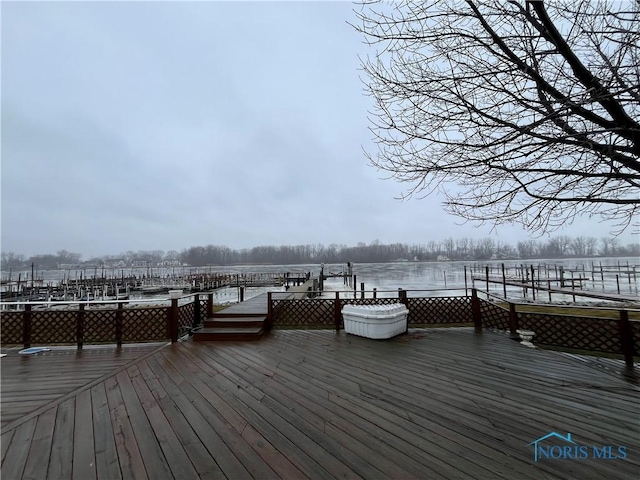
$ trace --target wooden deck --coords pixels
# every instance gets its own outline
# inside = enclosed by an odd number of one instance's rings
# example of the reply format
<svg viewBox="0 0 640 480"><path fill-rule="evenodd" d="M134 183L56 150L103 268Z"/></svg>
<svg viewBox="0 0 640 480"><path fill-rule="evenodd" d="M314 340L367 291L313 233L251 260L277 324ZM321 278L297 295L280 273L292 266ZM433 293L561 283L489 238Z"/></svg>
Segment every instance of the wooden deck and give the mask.
<svg viewBox="0 0 640 480"><path fill-rule="evenodd" d="M637 374L622 375L623 362L606 361L600 369L578 357L554 352L529 349L501 335L486 333L477 335L467 329L416 330L390 341L374 341L331 331L276 330L257 342L181 342L165 347L72 392L58 397L33 414L9 422L2 430L2 478L154 479L223 478L309 478L576 479L636 479L640 470L640 391ZM532 442L552 431L568 434L580 445L626 445L626 459L544 459L534 463ZM13 358L2 358L2 377L16 375Z"/></svg>
<svg viewBox="0 0 640 480"><path fill-rule="evenodd" d="M81 351L74 346L64 347L51 347L51 351L27 356L17 354L21 348L1 349L8 355L0 360L1 374L0 409L1 416L0 420L3 430L11 422L22 419L27 415L32 414L41 407L70 394L80 388L99 382L103 377L112 375L114 371L145 355L156 351L164 344L153 343L149 344L124 345L120 350L113 345L105 346L87 346Z"/></svg>

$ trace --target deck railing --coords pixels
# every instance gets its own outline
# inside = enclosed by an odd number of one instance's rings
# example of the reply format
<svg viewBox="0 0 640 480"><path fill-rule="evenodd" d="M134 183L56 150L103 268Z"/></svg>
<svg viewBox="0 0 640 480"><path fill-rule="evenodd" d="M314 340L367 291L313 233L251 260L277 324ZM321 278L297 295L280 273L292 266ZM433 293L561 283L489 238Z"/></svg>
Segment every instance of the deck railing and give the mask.
<svg viewBox="0 0 640 480"><path fill-rule="evenodd" d="M536 345L588 351L617 354L623 356L627 365L633 367L634 357L640 356L640 309L562 305L546 305L542 307L529 303L518 303L483 292L484 299L478 296L478 292L474 289L472 293L472 301L474 305L474 320L476 327L509 332L513 337L517 337L517 330L528 330L536 333L533 340ZM576 308L580 308L580 314L575 313Z"/></svg>
<svg viewBox="0 0 640 480"><path fill-rule="evenodd" d="M117 344L156 341L177 341L179 337L197 327L213 314L213 294L193 294L173 299L170 304L163 306L148 306L124 308L129 301L81 302L64 302L68 309L38 309L33 307L53 305L46 302L16 303L12 304L25 310L4 310L0 316L1 342L3 346L14 345L23 345L25 349L33 345L76 344L79 350L86 344L98 344L113 343ZM96 305L105 308L91 308Z"/></svg>
<svg viewBox="0 0 640 480"><path fill-rule="evenodd" d="M633 366L634 358L640 355L640 309L627 308L581 307L579 313L569 309L577 307L553 305L538 306L514 302L472 288L470 296L459 290L404 290L397 291L347 292L334 292L334 298L293 299L286 293L272 292L268 294L267 328L331 328L339 332L343 327L341 309L345 305L404 303L409 310L408 327L474 325L476 333L488 329L508 332L515 337L519 329L535 331L534 343L538 345L623 355L627 365ZM1 317L1 342L3 346L18 345L76 344L80 350L84 344L117 343L115 344L155 341L177 341L179 337L192 331L213 315L213 294L194 294L171 300L171 305L125 308L127 301L95 302L116 305L109 308L89 308L85 302L70 302L78 308L38 310L32 307L45 302L22 303L23 311L3 311Z"/></svg>
<svg viewBox="0 0 640 480"><path fill-rule="evenodd" d="M334 328L338 333L343 327L341 308L347 304L377 304L404 303L409 310L408 327L473 325L478 333L485 329L489 329L509 332L515 338L519 329L535 331L535 344L546 346L623 355L628 366L633 366L634 356L640 356L640 310L627 308L620 309L601 307L582 307L579 315L568 310L564 313L556 313L556 309L563 306L546 306L535 311L531 304L517 303L482 292L484 298L480 298L477 289L471 289L471 295L462 294L454 295L454 290L399 290L391 297L384 291L351 292L335 292L335 299L300 299L282 298L283 294L269 293L269 301L268 328ZM604 311L608 316L601 316Z"/></svg>
<svg viewBox="0 0 640 480"><path fill-rule="evenodd" d="M346 304L367 305L402 303L409 309L408 327L418 327L432 325L471 325L473 321L470 298L463 294L464 290L456 289L422 290L398 290L391 291L378 290L366 291L336 291L333 298L323 298L301 299L285 298L287 294L275 292L268 293L268 328L307 328L311 329L334 328L339 332L343 327L341 309Z"/></svg>

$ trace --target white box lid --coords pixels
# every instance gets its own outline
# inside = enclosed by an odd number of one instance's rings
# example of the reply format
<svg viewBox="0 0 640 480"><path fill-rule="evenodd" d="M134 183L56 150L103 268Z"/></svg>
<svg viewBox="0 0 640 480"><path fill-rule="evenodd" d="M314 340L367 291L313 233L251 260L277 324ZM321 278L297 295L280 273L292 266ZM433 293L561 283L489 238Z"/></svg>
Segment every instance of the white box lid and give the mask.
<svg viewBox="0 0 640 480"><path fill-rule="evenodd" d="M408 313L408 310L403 303L396 303L392 304L368 305L345 305L342 309L342 314L371 317L388 317Z"/></svg>

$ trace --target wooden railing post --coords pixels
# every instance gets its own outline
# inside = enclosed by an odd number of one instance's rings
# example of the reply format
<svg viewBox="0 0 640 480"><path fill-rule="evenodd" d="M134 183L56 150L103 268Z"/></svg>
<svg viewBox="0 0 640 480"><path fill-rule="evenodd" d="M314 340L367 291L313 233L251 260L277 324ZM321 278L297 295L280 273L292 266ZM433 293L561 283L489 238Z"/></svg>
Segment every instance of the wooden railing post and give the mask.
<svg viewBox="0 0 640 480"><path fill-rule="evenodd" d="M123 317L124 305L121 301L118 305L116 313L116 340L118 348L122 347L123 325Z"/></svg>
<svg viewBox="0 0 640 480"><path fill-rule="evenodd" d="M475 332L476 333L482 333L481 314L480 301L477 295L477 289L472 288L472 295L471 300L472 314Z"/></svg>
<svg viewBox="0 0 640 480"><path fill-rule="evenodd" d="M516 331L519 329L518 320L516 309L516 305L510 302L509 303L509 327L510 333L512 337L517 335Z"/></svg>
<svg viewBox="0 0 640 480"><path fill-rule="evenodd" d="M399 289L399 298L401 303L408 309L409 305L407 295L407 291L402 289ZM408 334L409 326L409 317L412 313L410 311L407 316L406 326L405 331L406 334Z"/></svg>
<svg viewBox="0 0 640 480"><path fill-rule="evenodd" d="M81 303L79 306L76 322L76 332L77 350L83 350L84 334L85 309L85 305Z"/></svg>
<svg viewBox="0 0 640 480"><path fill-rule="evenodd" d="M25 307L23 319L23 344L24 348L29 348L31 344L31 317L32 319L31 305L27 304L26 303Z"/></svg>
<svg viewBox="0 0 640 480"><path fill-rule="evenodd" d="M214 296L212 292L208 294L207 303L207 318L212 318L213 316L213 309L214 299L213 301Z"/></svg>
<svg viewBox="0 0 640 480"><path fill-rule="evenodd" d="M268 296L267 307L268 312L265 324L265 329L266 331L270 331L272 327L273 321L273 301L272 296L273 292L268 292L267 295Z"/></svg>
<svg viewBox="0 0 640 480"><path fill-rule="evenodd" d="M201 317L200 319L201 311L200 298L200 294L196 293L194 297L194 316L192 324L192 328L196 328L197 326L201 324Z"/></svg>
<svg viewBox="0 0 640 480"><path fill-rule="evenodd" d="M169 337L170 337L172 343L177 342L178 338L178 300L178 298L171 299L171 305L168 310Z"/></svg>
<svg viewBox="0 0 640 480"><path fill-rule="evenodd" d="M336 333L339 333L340 329L341 311L341 304L338 291L335 292L334 309L334 323L335 325Z"/></svg>
<svg viewBox="0 0 640 480"><path fill-rule="evenodd" d="M624 310L619 310L620 318L618 322L620 343L622 352L624 357L627 368L633 368L634 364L634 341L632 328L628 316L628 311Z"/></svg>

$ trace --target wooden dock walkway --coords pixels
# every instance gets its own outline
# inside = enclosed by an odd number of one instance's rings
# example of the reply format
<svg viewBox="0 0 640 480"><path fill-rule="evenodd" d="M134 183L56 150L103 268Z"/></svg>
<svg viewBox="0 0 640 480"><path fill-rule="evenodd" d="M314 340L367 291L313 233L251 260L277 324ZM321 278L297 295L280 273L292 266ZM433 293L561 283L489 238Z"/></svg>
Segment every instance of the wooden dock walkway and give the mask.
<svg viewBox="0 0 640 480"><path fill-rule="evenodd" d="M268 312L268 294L264 293L257 296L230 306L214 313L212 318L205 320L203 327L195 331L193 337L195 341L214 341L257 340L261 338L265 331Z"/></svg>
<svg viewBox="0 0 640 480"><path fill-rule="evenodd" d="M557 294L568 296L584 297L602 300L610 301L629 302L636 303L640 302L640 298L638 295L626 294L620 294L612 292L601 292L590 290L575 288L575 289L564 287L553 287L545 286L546 281L524 283L518 280L504 280L498 277L490 277L487 282L494 285L508 286L531 290L535 290L535 296L540 298L546 295ZM488 280L484 277L474 277L472 278L479 286L484 285Z"/></svg>
<svg viewBox="0 0 640 480"><path fill-rule="evenodd" d="M556 352L528 349L502 335L487 333L478 335L466 329L415 330L389 341L376 341L325 330L275 330L258 343L226 342L198 343L190 340L166 346L68 394L55 393L36 414L18 417L2 427L2 478L157 479L331 478L406 479L636 479L640 470L640 422L638 377L621 375L622 363L609 362L610 369L591 368L590 364ZM531 442L553 431L571 436L580 445L625 445L627 458L545 459L535 462ZM25 380L46 370L56 352L31 358L20 368L11 356L2 359L2 377L16 374L17 367ZM87 367L68 355L69 370L58 381ZM3 405L2 415L10 414L13 408Z"/></svg>
<svg viewBox="0 0 640 480"><path fill-rule="evenodd" d="M252 314L267 315L268 311L267 298L268 294L264 293L238 303L234 304L217 312L217 315L254 315Z"/></svg>

